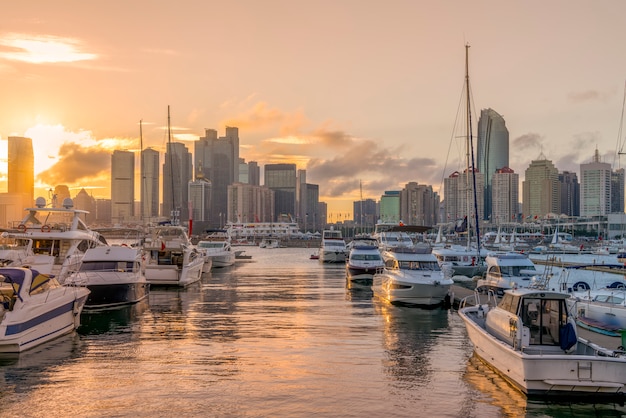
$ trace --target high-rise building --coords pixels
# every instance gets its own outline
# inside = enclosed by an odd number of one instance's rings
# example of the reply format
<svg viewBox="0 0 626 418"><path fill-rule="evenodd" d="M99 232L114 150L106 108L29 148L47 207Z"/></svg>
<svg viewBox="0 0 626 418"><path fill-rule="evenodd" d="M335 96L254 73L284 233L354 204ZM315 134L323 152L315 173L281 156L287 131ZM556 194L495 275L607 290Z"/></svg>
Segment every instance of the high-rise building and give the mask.
<svg viewBox="0 0 626 418"><path fill-rule="evenodd" d="M172 142L168 142L164 159L163 170L163 205L162 216L169 218L174 223L188 221L189 217L188 183L192 180L192 157L185 145L181 143Z"/></svg>
<svg viewBox="0 0 626 418"><path fill-rule="evenodd" d="M384 223L396 223L400 221L400 191L385 191L380 200L380 221Z"/></svg>
<svg viewBox="0 0 626 418"><path fill-rule="evenodd" d="M611 209L611 165L600 161L599 151L596 149L592 162L580 165L581 183L581 193L580 216L599 216L609 214Z"/></svg>
<svg viewBox="0 0 626 418"><path fill-rule="evenodd" d="M318 207L319 209L319 185L306 183L301 187L301 207L300 209L302 218L303 228L304 231L319 231L321 228L318 222L319 218Z"/></svg>
<svg viewBox="0 0 626 418"><path fill-rule="evenodd" d="M250 161L248 164L248 174L249 176L248 183L252 185L256 185L256 186L260 185L260 167L259 167L257 162L255 161Z"/></svg>
<svg viewBox="0 0 626 418"><path fill-rule="evenodd" d="M570 216L580 216L580 186L578 182L577 174L574 172L565 171L559 174L559 178L561 194L561 208L560 213Z"/></svg>
<svg viewBox="0 0 626 418"><path fill-rule="evenodd" d="M112 155L111 160L111 190L112 212L112 222L119 223L127 222L134 219L134 179L135 155L132 151L115 150Z"/></svg>
<svg viewBox="0 0 626 418"><path fill-rule="evenodd" d="M377 220L377 204L375 200L369 198L362 200L353 202L353 207L354 221L357 228L366 230L367 231L373 231Z"/></svg>
<svg viewBox="0 0 626 418"><path fill-rule="evenodd" d="M452 222L466 218L475 222L477 210L479 220L484 218L484 174L478 171L464 170L463 174L456 171L448 177L444 179L444 185L445 217L442 221ZM476 190L474 194L474 181L476 185Z"/></svg>
<svg viewBox="0 0 626 418"><path fill-rule="evenodd" d="M424 226L435 226L438 222L438 216L439 198L438 194L433 191L432 186L420 185L415 182L408 182L400 194L400 219L406 224Z"/></svg>
<svg viewBox="0 0 626 418"><path fill-rule="evenodd" d="M249 184L249 167L244 158L239 158L239 170L238 175L237 182Z"/></svg>
<svg viewBox="0 0 626 418"><path fill-rule="evenodd" d="M209 213L209 221L211 226L215 228L219 227L222 219L227 216L227 204L228 186L239 181L239 144L238 127L226 127L226 136L218 138L216 129L205 129L205 136L198 139L194 144L194 162L196 174L202 171L204 178L211 181L212 186L211 207Z"/></svg>
<svg viewBox="0 0 626 418"><path fill-rule="evenodd" d="M523 188L523 207L522 211L525 218L542 217L550 213L558 213L561 207L560 196L560 185L558 175L558 171L554 164L541 153L537 160L533 160L525 172L525 179L522 184Z"/></svg>
<svg viewBox="0 0 626 418"><path fill-rule="evenodd" d="M83 220L88 226L96 221L96 202L94 198L88 194L84 188L77 193L74 199L74 207L77 209L84 210L88 212L84 217Z"/></svg>
<svg viewBox="0 0 626 418"><path fill-rule="evenodd" d="M274 221L286 216L292 218L296 216L296 188L297 180L295 164L266 164L264 167L264 185L275 192L275 206Z"/></svg>
<svg viewBox="0 0 626 418"><path fill-rule="evenodd" d="M624 213L624 198L625 176L625 172L623 168L618 168L620 169L613 170L611 174L611 213Z"/></svg>
<svg viewBox="0 0 626 418"><path fill-rule="evenodd" d="M151 148L147 148L141 151L141 165L140 170L141 180L140 185L141 207L139 215L145 220L150 220L159 216L159 210L160 196L159 187L160 169L159 152Z"/></svg>
<svg viewBox="0 0 626 418"><path fill-rule="evenodd" d="M492 210L491 221L498 225L505 222L513 222L518 220L519 194L519 175L508 167L502 167L496 171L492 177Z"/></svg>
<svg viewBox="0 0 626 418"><path fill-rule="evenodd" d="M504 118L493 109L482 109L478 125L477 154L477 168L484 176L485 181L484 186L484 209L485 207L484 219L490 218L492 207L492 177L499 168L509 167L509 133L506 127Z"/></svg>
<svg viewBox="0 0 626 418"><path fill-rule="evenodd" d="M203 178L196 178L198 179L188 182L188 193L190 205L192 210L190 218L195 222L208 222L208 208L210 207L211 189L211 182Z"/></svg>
<svg viewBox="0 0 626 418"><path fill-rule="evenodd" d="M268 188L263 186L258 186L242 183L234 183L228 187L228 218L235 222L251 223L252 222L272 222L274 211L274 192Z"/></svg>
<svg viewBox="0 0 626 418"><path fill-rule="evenodd" d="M12 136L8 136L8 193L15 193L24 194L24 199L20 204L23 208L32 206L34 199L34 156L32 142L31 138Z"/></svg>

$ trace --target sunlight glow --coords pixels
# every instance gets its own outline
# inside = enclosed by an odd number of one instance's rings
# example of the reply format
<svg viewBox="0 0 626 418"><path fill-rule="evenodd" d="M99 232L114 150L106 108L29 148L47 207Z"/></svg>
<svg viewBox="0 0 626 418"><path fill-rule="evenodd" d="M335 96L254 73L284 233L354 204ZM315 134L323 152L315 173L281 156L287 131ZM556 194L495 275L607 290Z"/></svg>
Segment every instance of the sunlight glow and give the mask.
<svg viewBox="0 0 626 418"><path fill-rule="evenodd" d="M71 62L90 60L96 59L98 55L80 51L81 42L75 39L49 36L17 34L13 33L0 38L0 46L8 47L3 51L0 51L0 58L17 61L21 61L36 64L48 63Z"/></svg>

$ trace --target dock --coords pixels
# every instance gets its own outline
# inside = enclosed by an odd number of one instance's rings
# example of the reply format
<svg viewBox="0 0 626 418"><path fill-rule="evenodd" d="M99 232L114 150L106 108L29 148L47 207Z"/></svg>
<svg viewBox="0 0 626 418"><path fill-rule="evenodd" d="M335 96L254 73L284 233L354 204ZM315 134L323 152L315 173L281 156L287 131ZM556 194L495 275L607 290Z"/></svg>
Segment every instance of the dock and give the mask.
<svg viewBox="0 0 626 418"><path fill-rule="evenodd" d="M613 337L588 330L578 326L577 331L578 335L586 340L605 348L612 350L616 350L621 346L626 348L626 341L622 341L624 337ZM474 294L474 290L458 285L452 285L451 290L453 294L453 299L452 304L455 309L458 309L461 302L465 297L470 296ZM484 299L484 303L486 303L487 296L485 294L480 295L481 301Z"/></svg>

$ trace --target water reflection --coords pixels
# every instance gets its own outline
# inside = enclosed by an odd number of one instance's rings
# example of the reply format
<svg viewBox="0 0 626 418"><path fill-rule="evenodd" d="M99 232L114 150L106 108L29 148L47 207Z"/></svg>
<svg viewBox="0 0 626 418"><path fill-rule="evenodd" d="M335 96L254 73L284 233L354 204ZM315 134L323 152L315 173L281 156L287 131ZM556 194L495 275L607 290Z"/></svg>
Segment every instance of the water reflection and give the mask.
<svg viewBox="0 0 626 418"><path fill-rule="evenodd" d="M77 331L81 335L94 335L108 333L119 333L130 332L132 323L138 320L141 315L149 308L148 299L143 300L131 305L119 307L113 309L98 311L83 311L81 315L81 323Z"/></svg>

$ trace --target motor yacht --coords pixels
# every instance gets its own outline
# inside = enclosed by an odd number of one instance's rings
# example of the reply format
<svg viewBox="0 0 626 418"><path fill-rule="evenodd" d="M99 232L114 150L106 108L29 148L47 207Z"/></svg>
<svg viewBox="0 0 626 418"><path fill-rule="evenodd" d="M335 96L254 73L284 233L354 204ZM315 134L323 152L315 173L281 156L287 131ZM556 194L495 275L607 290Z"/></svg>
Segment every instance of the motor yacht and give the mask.
<svg viewBox="0 0 626 418"><path fill-rule="evenodd" d="M492 290L501 295L504 290L512 288L533 287L541 277L541 273L538 272L535 265L526 254L506 252L504 253L490 253L485 259L487 268L484 276L477 280L476 288L480 290Z"/></svg>
<svg viewBox="0 0 626 418"><path fill-rule="evenodd" d="M478 295L470 296L462 301L458 312L465 324L469 338L473 345L476 355L528 397L565 397L576 401L586 396L595 401L603 397L622 397L626 387L626 358L623 351L603 348L577 335L576 323L570 313L567 305L568 293L548 291L541 289L507 289L497 305L490 303L480 303ZM469 307L472 297L475 304Z"/></svg>
<svg viewBox="0 0 626 418"><path fill-rule="evenodd" d="M90 249L85 252L78 270L69 274L65 282L66 285L88 288L90 292L84 307L85 310L118 308L117 307L136 303L147 297L149 292L149 285L142 271L142 248L135 248L122 245L120 246L102 246Z"/></svg>
<svg viewBox="0 0 626 418"><path fill-rule="evenodd" d="M43 274L53 274L61 284L70 270L75 271L78 267L84 254L87 249L107 244L106 239L97 232L90 229L83 220L88 211L75 209L71 198L64 199L61 207L48 207L45 198L37 197L34 208L25 208L27 213L15 229L1 233L3 238L9 238L15 241L16 248L27 249L27 253L20 265L32 268Z"/></svg>
<svg viewBox="0 0 626 418"><path fill-rule="evenodd" d="M200 280L206 257L191 242L185 229L179 225L160 225L152 228L145 240L143 248L146 256L144 267L146 280L151 286L155 285L178 286L185 287Z"/></svg>
<svg viewBox="0 0 626 418"><path fill-rule="evenodd" d="M372 285L373 276L377 270L384 267L384 262L378 248L376 239L372 237L357 237L347 245L349 253L346 265L346 276L348 281L352 283L356 283L364 285Z"/></svg>
<svg viewBox="0 0 626 418"><path fill-rule="evenodd" d="M205 257L205 266L203 271L207 272L212 268L219 268L231 266L235 264L236 255L232 248L230 238L225 232L222 234L211 234L204 240L198 241L197 246L198 250L204 253ZM207 263L209 265L207 270Z"/></svg>
<svg viewBox="0 0 626 418"><path fill-rule="evenodd" d="M400 247L387 249L382 251L382 256L386 266L373 276L372 290L375 295L392 303L430 307L441 305L450 301L450 287L453 283L452 279L445 277L429 247L404 248Z"/></svg>
<svg viewBox="0 0 626 418"><path fill-rule="evenodd" d="M346 261L347 252L346 243L342 236L342 232L340 230L330 229L323 231L319 252L319 261L325 263L342 263Z"/></svg>
<svg viewBox="0 0 626 418"><path fill-rule="evenodd" d="M63 286L53 277L28 268L20 267L2 267L0 271L0 353L20 352L30 349L51 340L72 332L80 325L80 315L89 293L88 289L84 288Z"/></svg>

